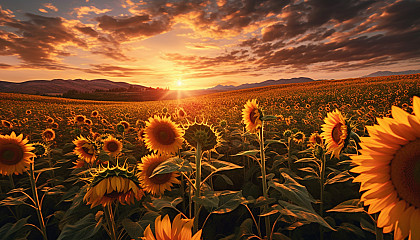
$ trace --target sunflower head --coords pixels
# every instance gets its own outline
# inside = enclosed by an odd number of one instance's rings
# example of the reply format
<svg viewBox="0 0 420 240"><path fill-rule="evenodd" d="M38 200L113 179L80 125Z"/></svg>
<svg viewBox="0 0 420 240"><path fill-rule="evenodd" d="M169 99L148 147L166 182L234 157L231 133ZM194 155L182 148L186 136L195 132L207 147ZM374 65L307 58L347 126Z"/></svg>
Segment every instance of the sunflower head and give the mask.
<svg viewBox="0 0 420 240"><path fill-rule="evenodd" d="M84 122L86 125L91 126L92 124L92 120L87 118L86 118Z"/></svg>
<svg viewBox="0 0 420 240"><path fill-rule="evenodd" d="M284 137L287 138L291 137L293 133L290 129L288 129L284 131L283 134Z"/></svg>
<svg viewBox="0 0 420 240"><path fill-rule="evenodd" d="M27 138L23 139L23 135L21 133L18 137L13 131L10 135L0 135L0 174L5 175L20 174L28 170L33 160L36 155L30 151L34 150L33 145L29 144Z"/></svg>
<svg viewBox="0 0 420 240"><path fill-rule="evenodd" d="M191 147L196 148L198 143L199 144L200 144L203 151L211 150L215 148L219 145L220 145L220 134L211 126L203 122L201 123L194 122L193 124L189 124L185 130L184 140L185 138L185 140Z"/></svg>
<svg viewBox="0 0 420 240"><path fill-rule="evenodd" d="M123 146L122 142L110 135L103 141L103 150L109 154L110 155L115 157L116 156L121 152Z"/></svg>
<svg viewBox="0 0 420 240"><path fill-rule="evenodd" d="M54 123L54 119L51 117L47 117L47 118L46 122L50 124Z"/></svg>
<svg viewBox="0 0 420 240"><path fill-rule="evenodd" d="M97 169L92 175L90 184L89 184L87 192L84 197L84 201L91 205L92 208L100 204L105 206L114 202L117 201L123 204L130 204L134 203L134 199L139 200L143 197L144 193L140 186L140 184L133 170L129 171L126 166L117 166L113 167L106 167Z"/></svg>
<svg viewBox="0 0 420 240"><path fill-rule="evenodd" d="M321 136L318 132L314 132L314 134L313 132L309 138L309 142L311 146L319 145L322 146L323 144L323 140Z"/></svg>
<svg viewBox="0 0 420 240"><path fill-rule="evenodd" d="M73 142L75 145L74 153L80 158L88 163L94 163L97 157L97 152L98 150L96 144L91 140L82 136L76 138Z"/></svg>
<svg viewBox="0 0 420 240"><path fill-rule="evenodd" d="M74 118L74 122L78 124L79 125L85 124L84 123L84 122L86 118L84 115L76 115Z"/></svg>
<svg viewBox="0 0 420 240"><path fill-rule="evenodd" d="M33 112L29 109L25 111L26 115L29 115Z"/></svg>
<svg viewBox="0 0 420 240"><path fill-rule="evenodd" d="M93 110L91 113L91 117L98 117L99 116L99 112L97 110Z"/></svg>
<svg viewBox="0 0 420 240"><path fill-rule="evenodd" d="M306 137L304 133L300 131L299 131L293 134L293 140L297 143L303 143Z"/></svg>
<svg viewBox="0 0 420 240"><path fill-rule="evenodd" d="M324 139L327 146L327 153L331 152L338 159L342 150L346 147L348 143L350 138L349 138L351 130L349 123L343 116L340 111L336 109L335 111L327 113L327 117L324 120L325 123L322 126L322 131L321 135Z"/></svg>
<svg viewBox="0 0 420 240"><path fill-rule="evenodd" d="M151 229L150 224L147 227L144 232L144 237L142 237L142 240L170 239L183 240L200 240L201 238L202 230L200 230L192 236L193 219L182 219L179 213L174 219L172 225L168 215L164 216L163 219L159 215L155 220L155 233L154 235Z"/></svg>
<svg viewBox="0 0 420 240"><path fill-rule="evenodd" d="M137 167L139 171L138 173L138 177L142 187L146 192L149 192L154 195L159 195L163 194L165 190L170 190L173 184L180 184L179 180L177 179L178 173L174 172L162 174L154 175L156 176L151 177L154 170L162 163L166 161L170 157L167 155L159 155L151 154L143 157Z"/></svg>
<svg viewBox="0 0 420 240"><path fill-rule="evenodd" d="M225 120L221 120L219 124L221 128L226 128L227 126L227 121Z"/></svg>
<svg viewBox="0 0 420 240"><path fill-rule="evenodd" d="M248 100L246 104L245 103L244 108L242 111L242 119L246 127L246 130L252 133L254 133L261 129L262 125L262 121L261 119L263 116L262 112L259 107L256 99L252 99L254 100Z"/></svg>
<svg viewBox="0 0 420 240"><path fill-rule="evenodd" d="M177 152L179 148L181 148L183 141L183 137L184 132L178 125L171 121L171 119L166 117L162 117L155 115L154 117L149 119L146 123L145 133L144 140L147 148L152 151L156 152L167 153L173 153Z"/></svg>
<svg viewBox="0 0 420 240"><path fill-rule="evenodd" d="M38 142L34 142L36 143L32 143L32 147L34 147L33 153L38 157L46 156L51 150L49 146L45 144Z"/></svg>
<svg viewBox="0 0 420 240"><path fill-rule="evenodd" d="M420 239L420 230L419 226L420 218L420 125L420 97L413 96L413 109L414 115L409 114L400 108L393 106L391 111L393 118L383 118L377 119L378 124L373 126L366 126L370 137L362 137L360 144L362 148L359 155L352 156L352 162L357 166L350 170L355 173L359 174L354 180L354 182L361 182L360 191L363 192L361 199L366 207L369 205L368 213L372 214L380 212L378 217L377 224L378 228L383 228L383 233L388 233L394 231L394 239Z"/></svg>
<svg viewBox="0 0 420 240"><path fill-rule="evenodd" d="M187 115L184 109L182 108L178 108L176 112L176 115L178 119L184 119L186 116Z"/></svg>
<svg viewBox="0 0 420 240"><path fill-rule="evenodd" d="M49 129L45 129L42 133L42 137L46 142L51 141L55 139L55 131L53 129L47 128Z"/></svg>
<svg viewBox="0 0 420 240"><path fill-rule="evenodd" d="M3 127L11 129L13 127L12 123L6 120L1 120L2 125Z"/></svg>
<svg viewBox="0 0 420 240"><path fill-rule="evenodd" d="M116 129L119 133L123 133L125 130L124 124L123 126L121 123L119 123L116 125Z"/></svg>
<svg viewBox="0 0 420 240"><path fill-rule="evenodd" d="M119 124L120 124L124 127L124 131L126 131L130 128L130 124L126 121L120 121Z"/></svg>

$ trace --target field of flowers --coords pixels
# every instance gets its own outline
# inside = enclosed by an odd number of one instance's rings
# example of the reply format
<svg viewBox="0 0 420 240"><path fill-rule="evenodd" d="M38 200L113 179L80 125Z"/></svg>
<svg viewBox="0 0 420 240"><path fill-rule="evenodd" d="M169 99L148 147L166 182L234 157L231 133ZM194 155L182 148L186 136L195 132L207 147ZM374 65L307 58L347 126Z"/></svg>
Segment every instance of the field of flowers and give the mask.
<svg viewBox="0 0 420 240"><path fill-rule="evenodd" d="M420 239L420 97L420 74L383 77L324 81L241 90L170 101L138 102L98 102L16 94L0 93L0 239L157 239L206 239Z"/></svg>

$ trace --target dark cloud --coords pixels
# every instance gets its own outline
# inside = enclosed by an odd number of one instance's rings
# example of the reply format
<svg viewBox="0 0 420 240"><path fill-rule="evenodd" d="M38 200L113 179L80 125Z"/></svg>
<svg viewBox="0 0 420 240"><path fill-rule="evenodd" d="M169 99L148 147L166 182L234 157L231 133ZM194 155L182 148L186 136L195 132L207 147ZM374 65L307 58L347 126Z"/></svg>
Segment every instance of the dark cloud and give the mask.
<svg viewBox="0 0 420 240"><path fill-rule="evenodd" d="M92 68L88 69L82 69L87 73L98 74L106 76L115 77L131 77L137 75L154 75L154 73L151 69L143 68L135 68L123 67L114 65L106 64L91 64Z"/></svg>
<svg viewBox="0 0 420 240"><path fill-rule="evenodd" d="M14 67L13 66L8 64L2 63L0 63L0 69L6 69Z"/></svg>

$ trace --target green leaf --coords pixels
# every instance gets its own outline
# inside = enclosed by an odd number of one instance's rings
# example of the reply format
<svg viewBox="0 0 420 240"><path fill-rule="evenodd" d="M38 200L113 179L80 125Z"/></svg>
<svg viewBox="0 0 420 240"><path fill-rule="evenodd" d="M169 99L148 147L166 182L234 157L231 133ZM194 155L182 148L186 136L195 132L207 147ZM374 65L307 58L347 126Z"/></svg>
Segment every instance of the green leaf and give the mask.
<svg viewBox="0 0 420 240"><path fill-rule="evenodd" d="M243 151L234 155L231 156L255 156L261 151L259 150L255 149L253 150Z"/></svg>
<svg viewBox="0 0 420 240"><path fill-rule="evenodd" d="M48 168L44 168L37 170L34 171L34 173L40 173L50 171L51 171L61 168L59 167L52 167Z"/></svg>
<svg viewBox="0 0 420 240"><path fill-rule="evenodd" d="M146 228L139 224L141 223L137 222L134 222L131 220L127 218L124 218L121 223L125 230L131 238L138 240L140 240Z"/></svg>
<svg viewBox="0 0 420 240"><path fill-rule="evenodd" d="M217 172L230 170L243 168L243 166L240 166L233 163L219 160L212 160L214 161L204 162L203 163L203 167L210 167L212 172Z"/></svg>
<svg viewBox="0 0 420 240"><path fill-rule="evenodd" d="M347 223L345 222L337 228L338 231L343 230L347 232L350 232L362 238L366 238L366 237L362 229L350 223Z"/></svg>
<svg viewBox="0 0 420 240"><path fill-rule="evenodd" d="M364 230L369 232L373 234L376 234L375 230L375 226L370 222L369 223L366 219L362 218L360 220L360 227Z"/></svg>
<svg viewBox="0 0 420 240"><path fill-rule="evenodd" d="M27 205L29 204L25 202L28 198L26 195L21 195L23 196L14 197L10 196L6 198L1 201L0 202L0 206L15 206L24 204Z"/></svg>
<svg viewBox="0 0 420 240"><path fill-rule="evenodd" d="M30 217L29 215L28 217L20 219L15 223L14 224L10 223L4 224L0 229L0 233L1 239L8 240L22 239L26 239L27 236L29 232L28 226L26 226L27 222L27 221Z"/></svg>
<svg viewBox="0 0 420 240"><path fill-rule="evenodd" d="M303 223L309 222L318 223L325 227L335 231L335 229L330 226L327 222L312 209L308 209L304 207L299 206L280 200L278 201L281 206L276 206L277 210L278 208L282 214L294 217L298 219L303 220Z"/></svg>
<svg viewBox="0 0 420 240"><path fill-rule="evenodd" d="M176 171L179 172L187 172L192 171L192 168L188 160L183 159L178 157L172 157L174 158L170 158L155 168L151 176L149 177L154 177L155 175L162 174L171 173Z"/></svg>
<svg viewBox="0 0 420 240"><path fill-rule="evenodd" d="M169 208L176 209L176 206L183 201L182 197L178 197L171 201L167 201L169 200L158 198L160 199L154 199L153 202L154 207L158 210L160 210L166 207Z"/></svg>
<svg viewBox="0 0 420 240"><path fill-rule="evenodd" d="M228 213L234 210L245 200L243 196L241 191L224 191L218 193L219 203L216 209L213 210L212 213L221 214Z"/></svg>
<svg viewBox="0 0 420 240"><path fill-rule="evenodd" d="M210 211L213 209L218 207L219 205L219 199L216 193L217 192L210 191L208 191L198 198L195 196L194 195L192 199L195 203L196 202L203 206Z"/></svg>
<svg viewBox="0 0 420 240"><path fill-rule="evenodd" d="M305 186L301 185L285 172L281 172L281 174L285 180L283 184L281 184L273 180L269 181L268 183L269 187L272 187L281 193L285 197L290 200L294 203L298 205L306 208L310 210L314 211L311 203L315 202L315 200L310 194L307 190Z"/></svg>
<svg viewBox="0 0 420 240"><path fill-rule="evenodd" d="M261 120L264 121L270 121L277 120L277 117L272 115L266 115L262 117Z"/></svg>
<svg viewBox="0 0 420 240"><path fill-rule="evenodd" d="M329 210L326 211L329 212L343 212L350 213L363 212L365 211L360 200L361 199L351 199L341 203L335 207Z"/></svg>
<svg viewBox="0 0 420 240"><path fill-rule="evenodd" d="M347 170L340 173L332 178L327 180L325 183L325 185L330 184L344 182L351 180L355 179L354 178L348 171L349 170Z"/></svg>
<svg viewBox="0 0 420 240"><path fill-rule="evenodd" d="M95 235L102 227L101 219L98 223L95 219L95 218L94 214L90 213L78 221L74 224L69 224L65 225L61 233L58 238L58 240L73 240L71 239L77 240L92 239Z"/></svg>

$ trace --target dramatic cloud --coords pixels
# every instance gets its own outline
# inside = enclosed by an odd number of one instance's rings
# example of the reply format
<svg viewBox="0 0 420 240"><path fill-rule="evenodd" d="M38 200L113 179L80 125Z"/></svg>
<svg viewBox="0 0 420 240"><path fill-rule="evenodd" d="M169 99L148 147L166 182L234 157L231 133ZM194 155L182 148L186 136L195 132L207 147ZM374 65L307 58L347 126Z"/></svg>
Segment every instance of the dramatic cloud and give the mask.
<svg viewBox="0 0 420 240"><path fill-rule="evenodd" d="M74 13L79 17L93 13L96 14L101 14L106 13L111 11L111 9L98 9L97 7L93 6L81 6L83 7L74 8L73 12L71 13Z"/></svg>
<svg viewBox="0 0 420 240"><path fill-rule="evenodd" d="M154 75L153 71L151 69L143 68L135 68L116 66L108 64L91 64L92 68L90 69L85 69L84 71L88 73L98 74L106 76L117 77L129 77L141 74L142 75Z"/></svg>

